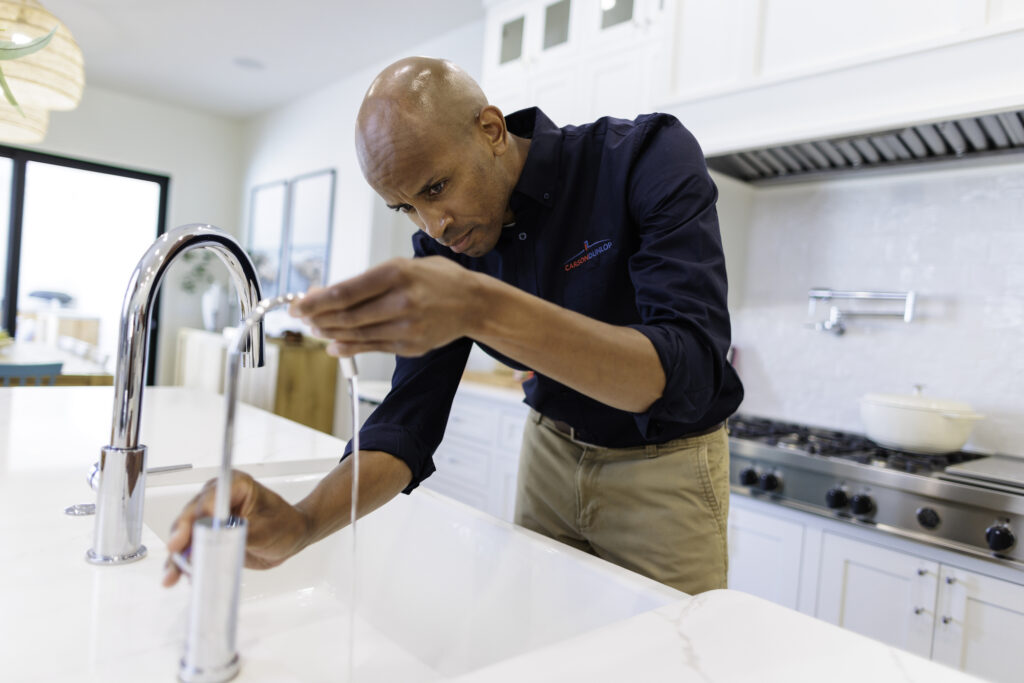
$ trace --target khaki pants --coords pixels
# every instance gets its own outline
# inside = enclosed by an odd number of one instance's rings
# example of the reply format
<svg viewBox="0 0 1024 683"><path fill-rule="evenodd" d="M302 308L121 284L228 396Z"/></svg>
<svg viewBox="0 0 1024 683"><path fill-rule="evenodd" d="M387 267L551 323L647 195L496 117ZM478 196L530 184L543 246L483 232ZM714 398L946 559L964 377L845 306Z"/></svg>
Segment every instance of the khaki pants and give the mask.
<svg viewBox="0 0 1024 683"><path fill-rule="evenodd" d="M705 435L682 438L661 444L618 449L593 446L574 440L555 429L547 418L532 410L525 427L518 481L515 520L520 525L691 594L727 586L727 548L726 535L729 497L728 440L725 427Z"/></svg>

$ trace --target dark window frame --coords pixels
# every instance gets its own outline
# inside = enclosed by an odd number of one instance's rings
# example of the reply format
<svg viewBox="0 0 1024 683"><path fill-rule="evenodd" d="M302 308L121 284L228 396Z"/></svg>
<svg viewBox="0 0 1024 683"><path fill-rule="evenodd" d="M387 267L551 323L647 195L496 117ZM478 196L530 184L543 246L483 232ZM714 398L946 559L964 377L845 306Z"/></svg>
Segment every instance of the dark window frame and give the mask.
<svg viewBox="0 0 1024 683"><path fill-rule="evenodd" d="M3 326L13 337L16 332L16 323L21 242L23 226L26 171L28 162L38 162L70 168L147 181L157 183L160 189L156 238L166 233L166 225L170 177L91 161L0 145L0 156L12 159L12 169L6 279L3 283L3 309L0 313ZM159 322L160 296L158 292L153 306L149 328L147 375L146 380L149 385L155 384ZM126 284L131 273L125 273Z"/></svg>

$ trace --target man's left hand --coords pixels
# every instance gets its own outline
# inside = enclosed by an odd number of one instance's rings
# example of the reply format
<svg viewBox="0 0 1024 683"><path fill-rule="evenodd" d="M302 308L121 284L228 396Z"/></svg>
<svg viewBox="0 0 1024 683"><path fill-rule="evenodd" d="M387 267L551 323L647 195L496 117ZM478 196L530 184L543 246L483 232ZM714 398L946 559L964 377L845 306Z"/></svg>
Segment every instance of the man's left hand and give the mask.
<svg viewBox="0 0 1024 683"><path fill-rule="evenodd" d="M477 289L477 274L444 257L434 256L414 259L394 259L377 266L358 276L324 288L313 289L291 307L290 314L302 318L314 328L315 335L332 340L327 352L332 355L346 357L368 351L389 352L404 356L418 356L468 334L479 319Z"/></svg>

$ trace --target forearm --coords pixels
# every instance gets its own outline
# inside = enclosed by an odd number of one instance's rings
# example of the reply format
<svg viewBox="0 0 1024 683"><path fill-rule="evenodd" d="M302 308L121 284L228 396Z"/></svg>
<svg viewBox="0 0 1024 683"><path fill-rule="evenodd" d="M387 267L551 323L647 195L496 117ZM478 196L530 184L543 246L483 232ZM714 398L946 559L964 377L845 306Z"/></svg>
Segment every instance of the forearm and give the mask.
<svg viewBox="0 0 1024 683"><path fill-rule="evenodd" d="M474 316L478 322L469 336L541 373L609 406L631 412L643 412L662 395L665 385L665 374L654 346L646 336L632 328L607 324L563 308L486 276L476 276L476 298L481 304L481 314Z"/></svg>
<svg viewBox="0 0 1024 683"><path fill-rule="evenodd" d="M351 498L354 458L348 457L326 475L311 493L295 505L307 518L307 532L303 547L311 545L349 524L351 516ZM382 451L362 451L360 455L359 484L357 517L361 517L373 511L393 498L411 482L411 472L406 464L396 457Z"/></svg>

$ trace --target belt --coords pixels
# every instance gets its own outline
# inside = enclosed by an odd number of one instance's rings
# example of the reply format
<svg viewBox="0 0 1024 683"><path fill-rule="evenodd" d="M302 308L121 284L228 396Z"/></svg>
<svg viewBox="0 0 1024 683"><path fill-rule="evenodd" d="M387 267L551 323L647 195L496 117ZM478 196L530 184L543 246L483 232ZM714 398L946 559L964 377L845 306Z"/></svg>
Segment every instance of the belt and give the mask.
<svg viewBox="0 0 1024 683"><path fill-rule="evenodd" d="M570 425L564 421L554 420L550 418L545 418L548 424L552 426L557 431L567 436L574 441L584 442L577 437L575 429ZM675 438L691 438L709 435L718 431L726 424L722 422L701 431L685 434Z"/></svg>

